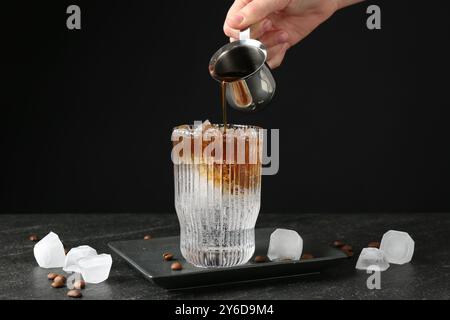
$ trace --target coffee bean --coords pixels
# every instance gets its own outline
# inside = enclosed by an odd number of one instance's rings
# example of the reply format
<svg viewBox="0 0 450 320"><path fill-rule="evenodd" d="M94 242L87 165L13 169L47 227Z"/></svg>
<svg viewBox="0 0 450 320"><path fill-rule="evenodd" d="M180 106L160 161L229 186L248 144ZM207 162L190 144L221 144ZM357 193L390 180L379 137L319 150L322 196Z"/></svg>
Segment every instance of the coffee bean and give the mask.
<svg viewBox="0 0 450 320"><path fill-rule="evenodd" d="M35 242L39 241L39 237L35 234L33 234L29 236L29 240L33 242Z"/></svg>
<svg viewBox="0 0 450 320"><path fill-rule="evenodd" d="M352 257L354 254L352 246L348 245L344 245L341 249L348 257Z"/></svg>
<svg viewBox="0 0 450 320"><path fill-rule="evenodd" d="M266 256L256 256L254 260L257 263L264 263L268 261L266 260L268 260Z"/></svg>
<svg viewBox="0 0 450 320"><path fill-rule="evenodd" d="M302 255L301 260L309 260L314 259L314 256L313 255L309 253L306 253Z"/></svg>
<svg viewBox="0 0 450 320"><path fill-rule="evenodd" d="M55 283L56 282L61 282L66 283L66 277L62 275L58 275L53 279Z"/></svg>
<svg viewBox="0 0 450 320"><path fill-rule="evenodd" d="M344 251L345 254L349 257L353 257L354 256L354 252L352 251Z"/></svg>
<svg viewBox="0 0 450 320"><path fill-rule="evenodd" d="M173 262L175 263L172 263L171 268L174 271L178 271L182 270L182 266L181 263L177 262Z"/></svg>
<svg viewBox="0 0 450 320"><path fill-rule="evenodd" d="M340 248L344 246L346 244L340 240L336 240L333 242L333 246L337 248Z"/></svg>
<svg viewBox="0 0 450 320"><path fill-rule="evenodd" d="M65 282L61 281L53 281L51 285L54 288L61 288L65 286Z"/></svg>
<svg viewBox="0 0 450 320"><path fill-rule="evenodd" d="M353 251L353 247L350 245L347 244L343 246L342 245L341 250L349 251Z"/></svg>
<svg viewBox="0 0 450 320"><path fill-rule="evenodd" d="M75 281L73 287L74 285L74 288L79 290L84 289L86 285L85 282L86 281L81 280L77 280L79 281Z"/></svg>
<svg viewBox="0 0 450 320"><path fill-rule="evenodd" d="M49 273L47 277L49 280L54 280L58 275L59 274L53 273Z"/></svg>
<svg viewBox="0 0 450 320"><path fill-rule="evenodd" d="M165 261L169 261L173 259L174 255L171 253L165 253L163 254L163 258Z"/></svg>
<svg viewBox="0 0 450 320"><path fill-rule="evenodd" d="M380 242L372 241L374 242L370 242L368 245L369 248L378 248L379 250L380 246Z"/></svg>
<svg viewBox="0 0 450 320"><path fill-rule="evenodd" d="M82 294L80 290L74 289L75 290L70 290L67 292L67 296L73 298L81 298L82 296Z"/></svg>
<svg viewBox="0 0 450 320"><path fill-rule="evenodd" d="M65 276L61 274L58 274L57 277L56 276L54 280L57 281L61 281L66 282L66 280L67 280Z"/></svg>
<svg viewBox="0 0 450 320"><path fill-rule="evenodd" d="M152 236L150 235L145 235L144 238L144 240L151 240L152 238Z"/></svg>

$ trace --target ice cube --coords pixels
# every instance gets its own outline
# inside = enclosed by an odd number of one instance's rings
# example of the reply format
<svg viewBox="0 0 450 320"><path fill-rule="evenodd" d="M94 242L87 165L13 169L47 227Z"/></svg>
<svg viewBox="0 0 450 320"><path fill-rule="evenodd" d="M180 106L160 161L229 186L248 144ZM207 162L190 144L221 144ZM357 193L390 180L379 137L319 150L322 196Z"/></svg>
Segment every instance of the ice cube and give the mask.
<svg viewBox="0 0 450 320"><path fill-rule="evenodd" d="M40 267L45 268L56 268L63 267L65 259L65 254L64 247L57 234L51 232L47 235L34 246L34 255L37 262Z"/></svg>
<svg viewBox="0 0 450 320"><path fill-rule="evenodd" d="M398 264L404 264L410 262L412 258L414 251L415 244L413 240L408 233L394 230L390 230L384 234L381 243L380 248L384 253L389 263Z"/></svg>
<svg viewBox="0 0 450 320"><path fill-rule="evenodd" d="M199 121L194 121L193 129L194 136L201 135L203 132L203 122Z"/></svg>
<svg viewBox="0 0 450 320"><path fill-rule="evenodd" d="M83 278L86 283L91 283L95 284L100 283L106 280L109 276L110 271L112 264L112 260L111 255L105 254L99 254L101 255L96 255L83 258L78 261L78 263Z"/></svg>
<svg viewBox="0 0 450 320"><path fill-rule="evenodd" d="M84 245L74 248L72 248L67 254L64 265L63 270L67 272L75 272L80 273L80 269L78 265L78 261L83 258L95 255L97 255L97 251L89 246Z"/></svg>
<svg viewBox="0 0 450 320"><path fill-rule="evenodd" d="M302 254L303 248L303 240L297 232L293 230L281 229L277 229L271 234L270 239L269 247L267 255L271 261L290 260L299 260Z"/></svg>
<svg viewBox="0 0 450 320"><path fill-rule="evenodd" d="M213 126L209 120L205 120L204 122L198 121L194 121L194 135L197 134L201 134L205 132L207 130L213 127Z"/></svg>
<svg viewBox="0 0 450 320"><path fill-rule="evenodd" d="M204 132L205 131L211 128L212 126L212 125L209 120L205 120L202 124L202 128Z"/></svg>
<svg viewBox="0 0 450 320"><path fill-rule="evenodd" d="M376 248L364 248L361 253L359 257L356 265L356 269L363 270L367 270L369 269L374 270L373 266L375 266L377 271L384 271L389 268L389 264L385 256L384 252Z"/></svg>

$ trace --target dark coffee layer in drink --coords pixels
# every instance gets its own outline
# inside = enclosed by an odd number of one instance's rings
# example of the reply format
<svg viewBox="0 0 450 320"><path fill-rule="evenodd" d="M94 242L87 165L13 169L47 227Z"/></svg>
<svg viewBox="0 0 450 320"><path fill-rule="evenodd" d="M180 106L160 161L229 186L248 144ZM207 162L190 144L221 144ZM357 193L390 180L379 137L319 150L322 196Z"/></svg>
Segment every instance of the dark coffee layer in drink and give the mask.
<svg viewBox="0 0 450 320"><path fill-rule="evenodd" d="M198 166L200 175L214 182L215 186L232 189L236 187L244 188L248 188L257 184L259 185L261 180L261 163L263 143L262 132L260 128L246 126L228 126L227 131L222 125L213 125L206 121L201 127L194 128L189 126L181 126L175 129L172 136L174 147L172 157L175 165L191 165Z"/></svg>

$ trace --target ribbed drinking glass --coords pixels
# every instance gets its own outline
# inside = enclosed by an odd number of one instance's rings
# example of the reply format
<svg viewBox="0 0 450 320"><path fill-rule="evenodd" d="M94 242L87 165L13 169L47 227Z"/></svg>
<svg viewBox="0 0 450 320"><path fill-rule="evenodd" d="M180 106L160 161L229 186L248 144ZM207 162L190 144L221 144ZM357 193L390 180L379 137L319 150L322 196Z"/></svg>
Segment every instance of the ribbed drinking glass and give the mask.
<svg viewBox="0 0 450 320"><path fill-rule="evenodd" d="M228 125L226 129L221 125L212 125L208 122L198 126L181 126L174 129L172 135L174 147L172 154L174 164L175 206L180 225L180 246L183 257L193 265L203 267L224 267L244 264L252 257L255 247L254 228L260 209L261 187L261 163L263 139L262 128L251 126Z"/></svg>

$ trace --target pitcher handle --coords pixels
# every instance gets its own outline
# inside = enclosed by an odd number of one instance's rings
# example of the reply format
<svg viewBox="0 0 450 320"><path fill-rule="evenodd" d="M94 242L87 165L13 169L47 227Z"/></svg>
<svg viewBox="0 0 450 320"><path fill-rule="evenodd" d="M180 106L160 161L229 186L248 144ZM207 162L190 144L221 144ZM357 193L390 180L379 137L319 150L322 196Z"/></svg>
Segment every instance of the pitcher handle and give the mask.
<svg viewBox="0 0 450 320"><path fill-rule="evenodd" d="M250 27L244 30L240 31L239 38L239 40L247 40L251 39L250 31Z"/></svg>

